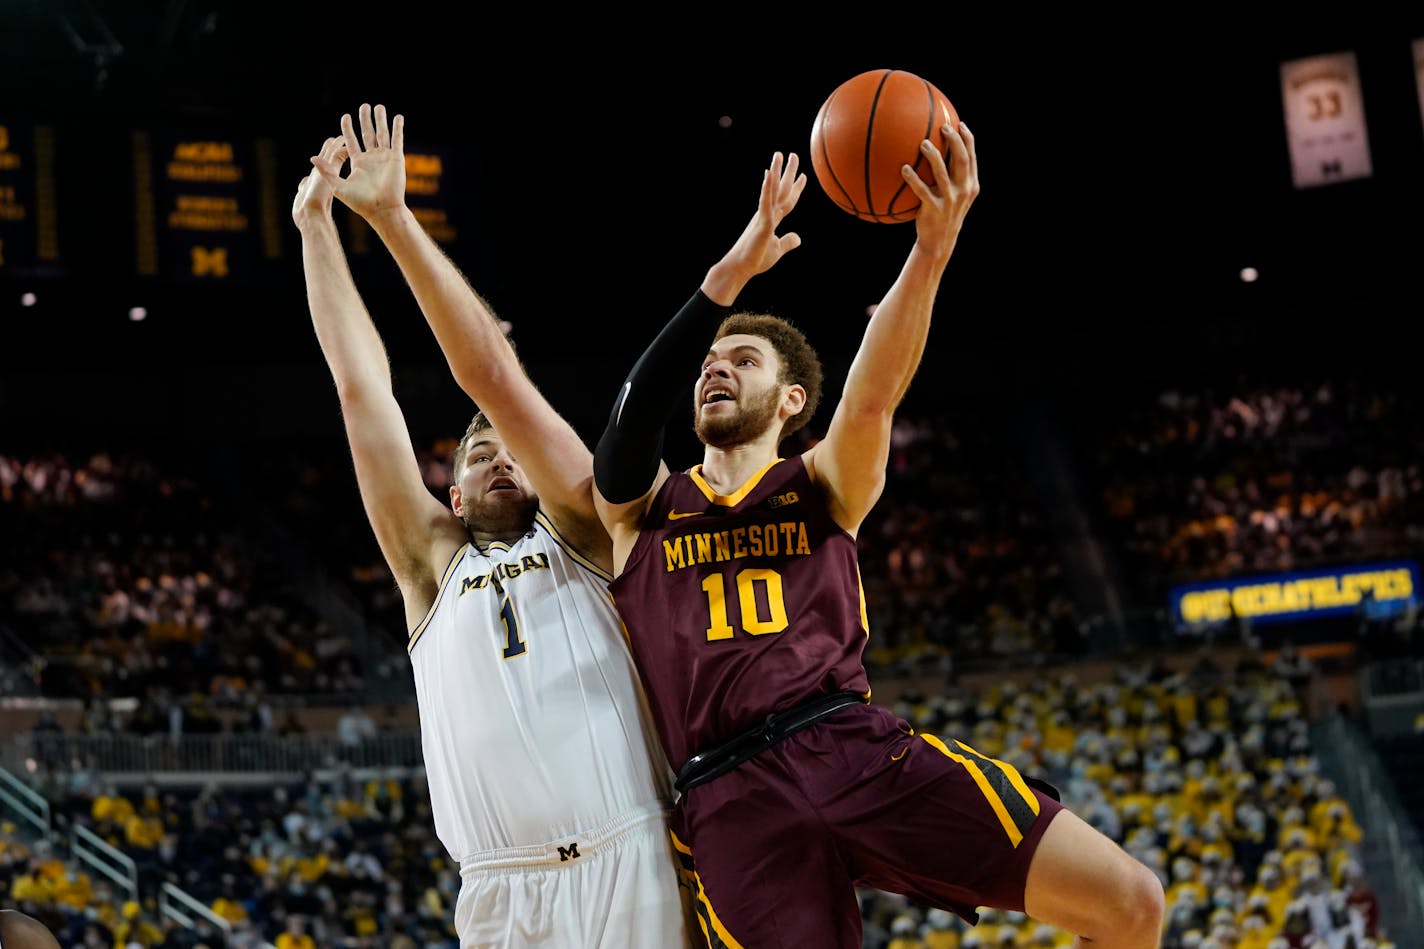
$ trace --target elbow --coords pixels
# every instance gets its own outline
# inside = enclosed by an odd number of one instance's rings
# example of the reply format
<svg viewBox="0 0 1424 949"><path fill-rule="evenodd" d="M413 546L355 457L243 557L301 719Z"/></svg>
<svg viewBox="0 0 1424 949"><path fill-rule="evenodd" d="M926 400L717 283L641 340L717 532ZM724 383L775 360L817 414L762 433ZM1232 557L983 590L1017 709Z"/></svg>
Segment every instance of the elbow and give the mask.
<svg viewBox="0 0 1424 949"><path fill-rule="evenodd" d="M447 361L456 384L474 401L478 404L491 393L511 391L511 387L525 378L522 372L515 372L493 360L486 363L474 361L459 361L451 359Z"/></svg>
<svg viewBox="0 0 1424 949"><path fill-rule="evenodd" d="M389 376L380 377L365 375L339 377L335 380L338 398L343 408L358 406L372 399L387 396L392 392Z"/></svg>

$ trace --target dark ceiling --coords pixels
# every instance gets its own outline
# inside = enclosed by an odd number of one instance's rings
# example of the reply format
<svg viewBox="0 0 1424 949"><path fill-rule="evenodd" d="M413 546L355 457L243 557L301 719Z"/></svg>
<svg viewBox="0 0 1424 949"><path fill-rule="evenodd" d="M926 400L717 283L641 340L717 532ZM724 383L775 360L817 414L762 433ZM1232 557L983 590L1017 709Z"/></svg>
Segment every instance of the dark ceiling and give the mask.
<svg viewBox="0 0 1424 949"><path fill-rule="evenodd" d="M445 204L460 236L446 250L508 320L537 381L563 378L600 406L644 343L692 290L753 210L760 171L774 149L806 151L813 116L831 88L860 70L888 66L916 71L942 88L977 134L983 187L940 296L924 385L1027 386L1044 379L1122 378L1271 359L1396 356L1421 313L1424 134L1411 43L1424 35L1424 14L1337 7L1329 19L1239 23L1196 7L1155 20L1061 13L968 18L929 7L663 5L651 16L590 7L571 12L543 6L492 17L479 4L281 4L213 0L0 0L0 111L8 122L47 122L55 128L62 272L0 273L0 365L11 377L53 371L160 371L176 359L192 371L307 371L322 366L306 318L294 229L280 208L281 255L256 278L220 288L179 286L133 274L131 132L200 128L275 142L274 167L284 202L342 112L376 100L406 114L408 139L447 155ZM890 284L913 238L913 225L865 224L834 208L813 183L790 222L806 243L747 296L805 325L834 368L854 350L867 306ZM1292 188L1281 106L1279 66L1284 59L1348 49L1360 62L1375 177L1302 191ZM388 262L375 252L355 266L396 361L439 369L439 354ZM134 301L150 308L140 328L124 316ZM14 301L28 288L42 305L21 310ZM1259 267L1259 283L1238 280L1242 266Z"/></svg>

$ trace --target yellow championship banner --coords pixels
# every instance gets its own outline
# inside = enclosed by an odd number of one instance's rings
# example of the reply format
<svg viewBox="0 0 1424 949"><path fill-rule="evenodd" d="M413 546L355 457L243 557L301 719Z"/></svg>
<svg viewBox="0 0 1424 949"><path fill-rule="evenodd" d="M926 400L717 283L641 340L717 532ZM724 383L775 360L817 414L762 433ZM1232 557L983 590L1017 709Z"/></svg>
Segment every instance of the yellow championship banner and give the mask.
<svg viewBox="0 0 1424 949"><path fill-rule="evenodd" d="M54 129L48 125L28 123L0 115L0 274L56 274L60 272L57 227L54 145Z"/></svg>
<svg viewBox="0 0 1424 949"><path fill-rule="evenodd" d="M1259 623L1331 616L1360 611L1376 617L1397 615L1419 604L1419 565L1414 562L1390 562L1184 584L1173 588L1169 595L1171 613L1178 630L1210 626L1240 619Z"/></svg>

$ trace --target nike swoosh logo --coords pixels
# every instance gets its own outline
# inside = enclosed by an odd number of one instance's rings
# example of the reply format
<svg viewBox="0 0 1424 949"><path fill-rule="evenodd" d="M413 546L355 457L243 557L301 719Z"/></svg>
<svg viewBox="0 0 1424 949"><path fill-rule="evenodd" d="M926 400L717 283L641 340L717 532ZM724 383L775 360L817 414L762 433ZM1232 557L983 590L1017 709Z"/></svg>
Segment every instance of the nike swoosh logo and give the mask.
<svg viewBox="0 0 1424 949"><path fill-rule="evenodd" d="M675 520L699 515L705 513L705 511L685 512L679 512L674 509L667 514L668 520Z"/></svg>
<svg viewBox="0 0 1424 949"><path fill-rule="evenodd" d="M897 755L893 755L890 760L895 761L899 761L904 757L908 750L908 746Z"/></svg>
<svg viewBox="0 0 1424 949"><path fill-rule="evenodd" d="M617 410L615 416L615 426L621 422L621 413L628 397L631 391L631 382L627 381L624 385L620 394L617 405Z"/></svg>

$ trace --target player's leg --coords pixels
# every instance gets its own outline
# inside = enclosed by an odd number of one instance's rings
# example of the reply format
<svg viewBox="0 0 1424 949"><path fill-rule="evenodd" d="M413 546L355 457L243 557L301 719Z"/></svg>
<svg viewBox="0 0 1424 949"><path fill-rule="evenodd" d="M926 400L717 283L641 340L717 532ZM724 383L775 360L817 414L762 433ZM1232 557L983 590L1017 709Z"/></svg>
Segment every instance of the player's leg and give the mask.
<svg viewBox="0 0 1424 949"><path fill-rule="evenodd" d="M1034 918L1078 935L1080 945L1101 949L1155 949L1160 945L1164 910L1163 885L1154 873L1105 835L1068 810L1059 813L1045 831L1031 860L1024 895L1024 912Z"/></svg>
<svg viewBox="0 0 1424 949"><path fill-rule="evenodd" d="M988 757L960 742L913 734L908 724L880 705L850 711L787 740L801 744L806 784L815 788L815 802L836 832L839 847L851 857L856 883L903 894L973 920L976 908L984 906L1021 911L1029 865L1040 838L1063 808L1057 801L1028 785L1011 764Z"/></svg>
<svg viewBox="0 0 1424 949"><path fill-rule="evenodd" d="M862 939L860 910L854 887L842 857L818 816L810 809L785 764L777 761L779 745L709 783L692 788L679 806L691 856L700 925L710 949L861 949Z"/></svg>
<svg viewBox="0 0 1424 949"><path fill-rule="evenodd" d="M499 947L525 946L540 939L553 939L555 921L547 911L543 911L539 881L530 879L530 874L507 872L475 873L467 869L462 872L462 882L455 906L454 921L461 949L495 949Z"/></svg>
<svg viewBox="0 0 1424 949"><path fill-rule="evenodd" d="M601 859L581 869L583 891L575 902L583 908L583 931L591 935L586 945L612 949L689 949L703 944L695 917L691 915L684 888L678 882L677 855L661 818L629 829L608 854L597 854Z"/></svg>

